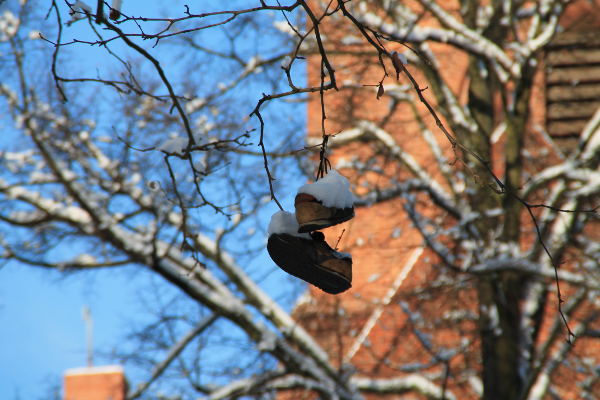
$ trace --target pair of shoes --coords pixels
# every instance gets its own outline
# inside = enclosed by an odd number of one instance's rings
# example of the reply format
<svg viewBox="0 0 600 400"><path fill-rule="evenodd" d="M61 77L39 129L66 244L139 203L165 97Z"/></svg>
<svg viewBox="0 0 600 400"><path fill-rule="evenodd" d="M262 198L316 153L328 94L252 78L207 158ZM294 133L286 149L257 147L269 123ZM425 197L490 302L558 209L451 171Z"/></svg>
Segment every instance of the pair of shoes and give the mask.
<svg viewBox="0 0 600 400"><path fill-rule="evenodd" d="M348 180L335 171L331 171L328 175L313 184L305 185L299 189L295 202L296 214L280 211L273 215L268 231L269 235L267 249L272 259L282 270L311 284L330 294L339 294L351 288L352 274L352 259L350 254L337 252L329 246L321 232L310 232L337 225L351 219L355 216Z"/></svg>

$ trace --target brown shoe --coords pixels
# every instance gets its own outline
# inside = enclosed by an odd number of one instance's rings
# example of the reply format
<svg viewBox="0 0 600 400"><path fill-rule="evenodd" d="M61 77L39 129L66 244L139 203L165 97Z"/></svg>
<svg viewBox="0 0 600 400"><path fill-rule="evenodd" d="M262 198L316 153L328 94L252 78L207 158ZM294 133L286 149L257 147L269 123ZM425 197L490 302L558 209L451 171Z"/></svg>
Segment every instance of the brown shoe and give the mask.
<svg viewBox="0 0 600 400"><path fill-rule="evenodd" d="M354 211L354 207L346 208L342 209L334 207L324 207L321 202L311 195L304 193L300 193L295 197L296 219L299 225L298 233L306 233L330 227L347 221L351 219L355 216Z"/></svg>
<svg viewBox="0 0 600 400"><path fill-rule="evenodd" d="M311 234L313 240L306 239L286 234L273 234L269 237L267 248L270 255L274 262L284 271L313 285L330 294L339 294L351 288L352 274L352 260L349 255L335 251L325 242L323 233L318 232Z"/></svg>

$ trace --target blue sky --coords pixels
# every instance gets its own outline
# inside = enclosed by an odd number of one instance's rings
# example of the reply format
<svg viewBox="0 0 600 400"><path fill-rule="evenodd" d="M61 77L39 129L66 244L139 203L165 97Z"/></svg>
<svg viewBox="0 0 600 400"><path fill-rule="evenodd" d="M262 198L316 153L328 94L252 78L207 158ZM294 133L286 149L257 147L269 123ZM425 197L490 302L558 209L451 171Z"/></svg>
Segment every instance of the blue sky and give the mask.
<svg viewBox="0 0 600 400"><path fill-rule="evenodd" d="M95 365L106 365L110 360L100 357L97 353L106 353L122 344L132 325L147 322L139 300L140 294L150 281L151 275L134 266L116 269L73 274L66 277L58 272L24 266L12 261L0 268L0 400L35 399L48 398L50 386L60 384L63 370L86 365L86 336L82 313L83 306L90 306L94 322L94 333ZM297 290L299 282L294 282L284 273L276 268L265 251L249 265L251 270L273 269L275 273L268 277L267 282L285 281L287 285L272 285L279 291L293 287ZM148 15L160 15L159 11L148 3L126 0L124 7L136 8L136 3L144 4L143 8ZM278 194L279 199L287 210L292 209L295 190L286 195ZM89 51L88 62L92 65L98 62L93 51ZM184 2L170 2L171 15ZM142 378L134 376L126 370L130 382L134 384ZM275 211L277 207L273 203L262 215ZM68 34L77 37L77 23ZM88 52L89 46L80 46L77 51ZM253 97L260 98L260 91ZM265 219L263 229L269 223Z"/></svg>
<svg viewBox="0 0 600 400"><path fill-rule="evenodd" d="M65 276L58 272L24 266L12 261L0 269L0 400L35 400L48 398L52 385L60 384L65 369L86 366L86 330L82 315L83 306L89 306L94 320L94 365L105 365L113 363L101 354L123 345L133 325L139 325L152 320L144 311L140 299L153 277L137 266L80 273ZM284 292L292 289L297 295L301 289L298 281L279 270L264 251L248 266L248 270L272 272L261 286L273 289L268 292L276 298L283 296L287 303L292 298ZM132 385L143 379L145 375L135 375L133 370L126 368L125 372ZM279 199L288 206L293 200L287 196Z"/></svg>
<svg viewBox="0 0 600 400"><path fill-rule="evenodd" d="M106 270L76 275L66 278L57 272L32 268L10 263L2 268L0 275L0 350L2 357L0 372L0 399L38 399L44 396L50 385L59 381L65 369L86 365L86 344L85 327L82 317L82 310L85 305L90 307L94 321L94 349L109 349L115 346L126 333L130 322L141 317L135 288L143 282L131 282L125 273ZM95 364L100 365L106 364L106 360L96 356Z"/></svg>

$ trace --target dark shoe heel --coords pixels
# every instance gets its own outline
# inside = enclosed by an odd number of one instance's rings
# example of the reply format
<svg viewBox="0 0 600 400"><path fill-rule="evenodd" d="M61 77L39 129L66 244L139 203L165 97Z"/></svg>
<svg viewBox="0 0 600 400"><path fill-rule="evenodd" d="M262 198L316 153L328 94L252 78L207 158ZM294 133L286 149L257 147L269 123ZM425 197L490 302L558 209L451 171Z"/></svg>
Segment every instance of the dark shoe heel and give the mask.
<svg viewBox="0 0 600 400"><path fill-rule="evenodd" d="M329 294L338 294L347 290L353 286L349 280L335 272L321 267L313 263L308 255L300 248L285 240L285 236L292 236L281 234L274 234L269 237L268 242L267 249L274 262L284 271L289 274L305 281L315 286Z"/></svg>

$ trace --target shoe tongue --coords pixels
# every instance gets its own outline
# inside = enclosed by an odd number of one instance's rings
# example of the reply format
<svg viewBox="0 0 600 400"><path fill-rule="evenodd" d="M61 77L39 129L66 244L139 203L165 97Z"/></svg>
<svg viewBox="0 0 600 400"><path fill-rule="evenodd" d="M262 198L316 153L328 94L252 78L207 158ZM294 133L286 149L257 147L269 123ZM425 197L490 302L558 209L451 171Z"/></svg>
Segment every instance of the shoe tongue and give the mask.
<svg viewBox="0 0 600 400"><path fill-rule="evenodd" d="M318 231L315 231L310 233L311 236L313 240L314 241L319 243L319 246L324 246L327 250L331 252L335 252L335 250L329 246L329 244L325 241L325 237L323 233Z"/></svg>
<svg viewBox="0 0 600 400"><path fill-rule="evenodd" d="M325 237L323 233L318 231L313 231L315 232L311 232L310 234L313 240L318 241L325 241Z"/></svg>

